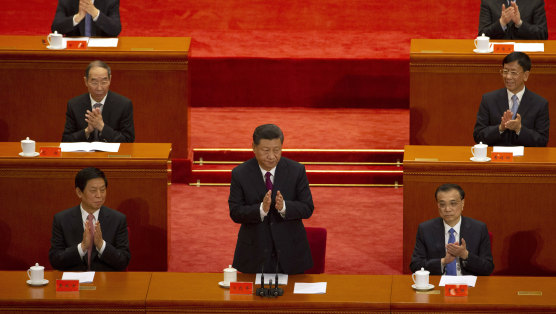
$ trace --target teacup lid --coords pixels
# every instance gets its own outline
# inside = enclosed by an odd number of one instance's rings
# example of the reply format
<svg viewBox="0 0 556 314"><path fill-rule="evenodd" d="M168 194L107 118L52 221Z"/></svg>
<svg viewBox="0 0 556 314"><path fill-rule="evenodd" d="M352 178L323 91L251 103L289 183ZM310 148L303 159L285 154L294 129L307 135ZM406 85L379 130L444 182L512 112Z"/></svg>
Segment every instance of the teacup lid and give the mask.
<svg viewBox="0 0 556 314"><path fill-rule="evenodd" d="M223 271L226 272L233 272L237 271L236 269L231 266L233 265L229 265L229 267L224 269Z"/></svg>
<svg viewBox="0 0 556 314"><path fill-rule="evenodd" d="M483 32L482 35L477 37L478 38L484 39L485 38L489 39L488 35L487 37Z"/></svg>
<svg viewBox="0 0 556 314"><path fill-rule="evenodd" d="M430 272L426 270L425 270L423 266L421 269L421 270L416 271L416 274L420 274L419 275L423 274L427 274Z"/></svg>
<svg viewBox="0 0 556 314"><path fill-rule="evenodd" d="M484 148L489 146L487 144L483 144L481 141L480 143L475 145L474 147L480 148Z"/></svg>
<svg viewBox="0 0 556 314"><path fill-rule="evenodd" d="M43 269L44 267L39 265L39 263L36 263L35 266L32 266L31 269Z"/></svg>
<svg viewBox="0 0 556 314"><path fill-rule="evenodd" d="M29 139L29 137L28 137L24 140L22 140L22 142L29 143L30 142L34 142L34 141Z"/></svg>

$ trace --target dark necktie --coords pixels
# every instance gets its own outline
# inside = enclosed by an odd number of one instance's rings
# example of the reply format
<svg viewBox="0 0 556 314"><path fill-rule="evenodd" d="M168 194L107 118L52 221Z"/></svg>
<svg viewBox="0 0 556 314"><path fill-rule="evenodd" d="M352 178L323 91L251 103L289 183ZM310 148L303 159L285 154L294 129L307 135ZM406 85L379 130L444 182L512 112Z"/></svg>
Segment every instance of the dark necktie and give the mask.
<svg viewBox="0 0 556 314"><path fill-rule="evenodd" d="M455 276L457 276L456 264L456 260L454 260L454 261L446 265L446 275ZM455 243L455 237L454 235L455 231L452 227L449 231L450 235L448 241L449 245L451 243Z"/></svg>
<svg viewBox="0 0 556 314"><path fill-rule="evenodd" d="M93 141L99 141L99 132L96 128L93 132ZM102 105L101 103L95 103L93 106L93 110L96 109L100 109Z"/></svg>
<svg viewBox="0 0 556 314"><path fill-rule="evenodd" d="M267 190L272 190L273 188L273 184L270 178L271 177L271 173L270 172L266 172L265 177L265 182Z"/></svg>
<svg viewBox="0 0 556 314"><path fill-rule="evenodd" d="M92 251L94 248L94 221L93 223L94 216L90 213L87 218L89 230L88 230L90 237L89 245L87 253L88 257L88 269L90 272L91 268L91 259Z"/></svg>
<svg viewBox="0 0 556 314"><path fill-rule="evenodd" d="M92 17L90 14L86 14L85 21L85 27L84 36L89 37L91 36L92 21Z"/></svg>

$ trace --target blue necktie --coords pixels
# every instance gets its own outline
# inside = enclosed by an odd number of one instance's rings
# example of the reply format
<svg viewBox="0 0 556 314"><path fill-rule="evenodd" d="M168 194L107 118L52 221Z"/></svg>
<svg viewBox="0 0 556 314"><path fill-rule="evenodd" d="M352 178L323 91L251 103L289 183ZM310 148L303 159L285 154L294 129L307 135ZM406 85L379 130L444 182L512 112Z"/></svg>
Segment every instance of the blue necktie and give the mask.
<svg viewBox="0 0 556 314"><path fill-rule="evenodd" d="M84 36L89 37L91 36L92 18L93 17L89 14L86 14L85 21L85 32Z"/></svg>
<svg viewBox="0 0 556 314"><path fill-rule="evenodd" d="M446 265L446 275L457 276L456 265L456 260L454 260L454 261ZM450 235L448 241L449 245L451 243L455 243L455 237L454 235L455 231L452 227L449 231Z"/></svg>
<svg viewBox="0 0 556 314"><path fill-rule="evenodd" d="M517 112L519 104L518 101L518 97L514 94L512 97L512 106L511 110L512 114L513 114L512 119L515 119L516 117Z"/></svg>

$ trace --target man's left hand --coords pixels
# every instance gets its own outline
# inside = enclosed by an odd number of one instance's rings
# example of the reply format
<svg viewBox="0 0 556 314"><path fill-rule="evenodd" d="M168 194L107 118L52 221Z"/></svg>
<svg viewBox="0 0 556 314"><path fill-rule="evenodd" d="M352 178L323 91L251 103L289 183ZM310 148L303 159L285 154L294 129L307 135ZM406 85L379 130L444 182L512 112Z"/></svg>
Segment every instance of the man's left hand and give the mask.
<svg viewBox="0 0 556 314"><path fill-rule="evenodd" d="M284 199L279 190L278 189L275 199L275 208L279 211L281 211L283 209L284 205Z"/></svg>
<svg viewBox="0 0 556 314"><path fill-rule="evenodd" d="M93 18L97 17L98 13L99 15L99 10L95 7L91 0L80 0L80 6L81 8L82 6L86 13L90 14Z"/></svg>
<svg viewBox="0 0 556 314"><path fill-rule="evenodd" d="M514 1L512 2L511 3L511 7L513 7L513 13L511 17L511 19L514 23L516 26L520 26L521 20L521 18L519 10L516 2Z"/></svg>
<svg viewBox="0 0 556 314"><path fill-rule="evenodd" d="M468 252L466 248L466 244L464 239L462 238L459 245L456 243L450 243L446 246L447 252L448 253L457 257L459 257L463 259L467 259L469 253Z"/></svg>
<svg viewBox="0 0 556 314"><path fill-rule="evenodd" d="M98 250L100 250L102 248L103 242L102 233L99 220L97 221L95 225L94 238L94 244L97 249Z"/></svg>
<svg viewBox="0 0 556 314"><path fill-rule="evenodd" d="M96 108L91 111L87 110L86 115L85 114L86 118L85 121L89 124L91 125L100 132L102 132L104 125L103 118L102 120L102 115L99 108Z"/></svg>
<svg viewBox="0 0 556 314"><path fill-rule="evenodd" d="M507 121L505 125L506 128L515 131L517 134L520 130L521 128L521 118L520 114L517 114L515 119L513 120Z"/></svg>

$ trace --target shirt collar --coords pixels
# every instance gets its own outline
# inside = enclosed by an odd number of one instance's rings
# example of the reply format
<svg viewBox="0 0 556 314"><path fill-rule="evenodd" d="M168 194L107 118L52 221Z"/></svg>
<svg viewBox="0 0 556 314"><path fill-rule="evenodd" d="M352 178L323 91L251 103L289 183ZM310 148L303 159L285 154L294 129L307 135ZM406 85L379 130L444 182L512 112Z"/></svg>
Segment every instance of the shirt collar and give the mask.
<svg viewBox="0 0 556 314"><path fill-rule="evenodd" d="M83 223L84 222L87 220L89 213L83 209L82 204L80 204L80 208L82 216ZM98 218L100 209L97 209L94 213L93 211L94 220L97 221L98 221Z"/></svg>
<svg viewBox="0 0 556 314"><path fill-rule="evenodd" d="M455 231L455 235L459 235L460 234L460 230L462 218L461 215L458 222L454 227L449 226L443 219L443 221L445 232L445 234L449 235L449 231L452 227Z"/></svg>
<svg viewBox="0 0 556 314"><path fill-rule="evenodd" d="M92 109L95 103L96 105L97 101L96 101L92 98L90 94L89 95L91 103L91 107ZM98 102L102 104L101 108L103 108L104 105L108 94L108 92L103 99L100 102Z"/></svg>
<svg viewBox="0 0 556 314"><path fill-rule="evenodd" d="M259 167L263 176L263 178L265 178L266 172L270 172L271 173L271 177L274 177L276 169L276 167L273 168L269 171L268 171L264 169L259 165Z"/></svg>
<svg viewBox="0 0 556 314"><path fill-rule="evenodd" d="M523 87L523 89L516 93L515 94L518 98L518 102L520 103L522 99L523 95L525 91L525 87ZM508 98L510 106L512 105L512 98L514 94L511 91L507 90L508 94Z"/></svg>

